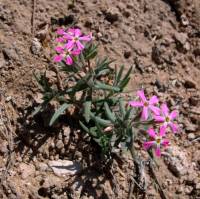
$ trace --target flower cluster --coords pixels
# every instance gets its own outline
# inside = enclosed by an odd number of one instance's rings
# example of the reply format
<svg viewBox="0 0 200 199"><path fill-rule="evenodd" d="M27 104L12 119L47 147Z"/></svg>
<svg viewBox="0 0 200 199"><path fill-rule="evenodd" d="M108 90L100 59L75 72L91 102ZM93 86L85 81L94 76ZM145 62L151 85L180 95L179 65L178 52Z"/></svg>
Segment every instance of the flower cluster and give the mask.
<svg viewBox="0 0 200 199"><path fill-rule="evenodd" d="M165 147L169 145L169 141L163 138L166 136L167 129L170 128L174 134L178 132L178 126L174 121L177 117L178 116L178 112L174 110L170 113L168 108L166 104L162 104L159 108L158 104L159 100L157 96L152 96L149 100L145 97L144 92L143 90L137 92L137 94L140 99L140 101L130 101L129 104L133 107L138 107L142 108L142 112L141 116L142 120L147 120L151 115L156 123L156 124L160 124L159 132L156 132L153 128L149 128L147 132L150 138L150 141L148 141L144 142L144 148L147 150L152 147L156 150L155 151L156 156L160 156L161 154L161 146Z"/></svg>
<svg viewBox="0 0 200 199"><path fill-rule="evenodd" d="M92 40L92 34L87 35L83 35L80 29L76 28L71 28L66 31L63 29L59 29L58 28L57 33L59 36L56 40L56 41L58 44L56 48L55 49L58 55L57 54L54 58L54 62L61 62L63 59L67 65L72 65L73 63L73 57L78 56L82 51L85 48L84 43Z"/></svg>

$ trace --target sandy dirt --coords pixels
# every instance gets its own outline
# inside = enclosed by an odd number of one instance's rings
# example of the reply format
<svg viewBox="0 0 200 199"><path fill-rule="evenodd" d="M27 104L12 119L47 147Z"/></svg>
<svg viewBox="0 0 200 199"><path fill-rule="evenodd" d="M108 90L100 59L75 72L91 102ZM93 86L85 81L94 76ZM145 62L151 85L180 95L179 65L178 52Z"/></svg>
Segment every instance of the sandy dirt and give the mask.
<svg viewBox="0 0 200 199"><path fill-rule="evenodd" d="M155 170L166 197L170 199L196 199L200 198L200 68L200 0L103 0L75 0L73 5L70 0L0 0L0 107L1 113L0 124L0 169L1 175L0 198L19 199L38 199L47 198L58 199L62 198L85 199L100 198L105 199L117 198L121 199L127 198L128 194L132 164L130 158L127 154L122 156L122 161L116 161L112 168L115 173L111 175L101 166L91 166L100 158L95 156L92 146L88 146L88 141L80 138L78 130L71 127L64 127L59 131L47 127L45 121L46 115L35 121L31 121L28 116L37 104L40 93L39 87L33 77L33 72L40 72L46 70L49 79L54 81L56 75L50 65L48 60L53 58L53 41L55 37L55 30L62 25L66 27L75 24L86 32L92 31L96 42L99 43L99 56L108 56L115 60L114 64L118 66L124 64L127 69L131 64L134 68L129 86L133 94L140 88L144 88L149 95L155 94L159 96L162 102L166 100L171 109L179 109L179 122L182 129L180 134L173 138L169 151L171 158L166 156L158 160L159 167ZM49 161L58 159L75 160L88 166L88 170L81 175L73 177L64 177L56 176L48 166ZM146 171L148 185L144 194L138 194L135 198L161 198L153 181L149 177L150 171Z"/></svg>

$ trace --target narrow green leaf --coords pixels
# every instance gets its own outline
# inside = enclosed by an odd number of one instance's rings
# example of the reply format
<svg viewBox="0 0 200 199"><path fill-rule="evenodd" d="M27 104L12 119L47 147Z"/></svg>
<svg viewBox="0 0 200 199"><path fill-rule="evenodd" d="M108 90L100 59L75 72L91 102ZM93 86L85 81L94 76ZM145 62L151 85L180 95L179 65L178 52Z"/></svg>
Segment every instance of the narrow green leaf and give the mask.
<svg viewBox="0 0 200 199"><path fill-rule="evenodd" d="M49 124L51 127L53 124L62 113L63 115L63 112L71 105L69 104L65 103L61 105L56 111L52 117Z"/></svg>
<svg viewBox="0 0 200 199"><path fill-rule="evenodd" d="M96 81L96 85L94 87L97 89L107 90L119 92L120 90L120 88L115 86L113 86L99 82L100 81Z"/></svg>
<svg viewBox="0 0 200 199"><path fill-rule="evenodd" d="M114 123L115 123L116 119L114 112L113 114L109 107L107 102L104 102L104 106L106 115L108 118L108 119Z"/></svg>
<svg viewBox="0 0 200 199"><path fill-rule="evenodd" d="M39 113L39 112L43 110L43 105L39 105L39 106L35 108L36 109L32 112L31 116L33 117Z"/></svg>
<svg viewBox="0 0 200 199"><path fill-rule="evenodd" d="M128 78L123 80L120 84L119 86L121 89L122 91L126 85L127 85L130 80L130 77L128 77Z"/></svg>
<svg viewBox="0 0 200 199"><path fill-rule="evenodd" d="M89 133L89 130L79 119L79 123L81 127L82 127L85 132Z"/></svg>
<svg viewBox="0 0 200 199"><path fill-rule="evenodd" d="M124 77L120 82L119 84L121 88L124 88L126 86L130 79L130 77L129 77L133 67L131 66Z"/></svg>
<svg viewBox="0 0 200 199"><path fill-rule="evenodd" d="M124 119L124 120L128 120L130 116L130 114L132 110L132 108L129 108L126 112Z"/></svg>
<svg viewBox="0 0 200 199"><path fill-rule="evenodd" d="M119 104L120 112L123 117L125 117L125 113L126 114L124 101L121 97L119 100Z"/></svg>
<svg viewBox="0 0 200 199"><path fill-rule="evenodd" d="M85 103L84 101L83 108L84 106L84 111L83 115L87 123L89 122L90 118L91 108L92 102L90 101L86 101Z"/></svg>
<svg viewBox="0 0 200 199"><path fill-rule="evenodd" d="M103 76L109 74L111 70L109 69L104 69L100 71L96 74L96 77Z"/></svg>
<svg viewBox="0 0 200 199"><path fill-rule="evenodd" d="M90 113L90 117L96 122L100 125L106 127L110 125L112 125L112 124L109 120L105 120L97 116L96 116L92 113Z"/></svg>
<svg viewBox="0 0 200 199"><path fill-rule="evenodd" d="M117 75L116 81L119 82L122 76L123 70L124 70L124 66L123 64L120 68L119 73Z"/></svg>

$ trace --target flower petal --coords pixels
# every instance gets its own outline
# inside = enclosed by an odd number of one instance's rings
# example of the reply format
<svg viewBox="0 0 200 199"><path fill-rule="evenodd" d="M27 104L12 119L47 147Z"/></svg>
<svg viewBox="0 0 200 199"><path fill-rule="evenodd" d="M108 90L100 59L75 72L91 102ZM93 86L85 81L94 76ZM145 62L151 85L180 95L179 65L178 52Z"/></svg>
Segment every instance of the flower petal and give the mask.
<svg viewBox="0 0 200 199"><path fill-rule="evenodd" d="M73 40L74 36L68 33L67 33L62 37L65 39L69 40Z"/></svg>
<svg viewBox="0 0 200 199"><path fill-rule="evenodd" d="M147 129L149 130L147 131L150 137L151 137L155 138L156 136L156 131L155 133L154 129L150 128L151 129Z"/></svg>
<svg viewBox="0 0 200 199"><path fill-rule="evenodd" d="M64 29L62 28L58 28L60 29L57 29L56 33L60 35L64 35L65 33Z"/></svg>
<svg viewBox="0 0 200 199"><path fill-rule="evenodd" d="M68 49L72 49L74 46L74 42L75 41L71 40L67 42L69 43L66 44L66 48Z"/></svg>
<svg viewBox="0 0 200 199"><path fill-rule="evenodd" d="M155 115L153 116L155 121L158 122L164 122L165 121L165 117L157 115Z"/></svg>
<svg viewBox="0 0 200 199"><path fill-rule="evenodd" d="M165 136L166 132L166 127L165 126L161 126L160 129L159 134L161 137Z"/></svg>
<svg viewBox="0 0 200 199"><path fill-rule="evenodd" d="M64 37L59 37L54 40L59 43L63 43L65 41Z"/></svg>
<svg viewBox="0 0 200 199"><path fill-rule="evenodd" d="M149 142L144 142L143 145L144 149L147 150L151 147L156 144L155 141L147 141Z"/></svg>
<svg viewBox="0 0 200 199"><path fill-rule="evenodd" d="M149 119L148 118L148 108L147 107L143 107L142 115L142 119L145 120Z"/></svg>
<svg viewBox="0 0 200 199"><path fill-rule="evenodd" d="M169 112L169 110L166 104L162 104L161 107L162 112L164 116L168 116Z"/></svg>
<svg viewBox="0 0 200 199"><path fill-rule="evenodd" d="M129 104L130 105L134 107L142 107L143 105L143 103L141 102L134 101L130 101Z"/></svg>
<svg viewBox="0 0 200 199"><path fill-rule="evenodd" d="M144 94L144 92L145 91L141 90L137 92L137 95L141 98L143 102L146 102L147 100Z"/></svg>
<svg viewBox="0 0 200 199"><path fill-rule="evenodd" d="M72 65L73 61L70 55L67 56L65 61L67 65Z"/></svg>
<svg viewBox="0 0 200 199"><path fill-rule="evenodd" d="M63 47L62 46L58 46L55 48L56 52L61 53L63 52Z"/></svg>
<svg viewBox="0 0 200 199"><path fill-rule="evenodd" d="M75 50L74 50L70 53L73 55L78 55L82 52L81 51L77 49Z"/></svg>
<svg viewBox="0 0 200 199"><path fill-rule="evenodd" d="M84 49L83 43L82 45L80 41L76 41L76 44L78 48L80 51Z"/></svg>
<svg viewBox="0 0 200 199"><path fill-rule="evenodd" d="M165 147L169 146L169 142L170 144L169 140L165 139L161 141L161 144Z"/></svg>
<svg viewBox="0 0 200 199"><path fill-rule="evenodd" d="M79 37L79 40L86 41L90 41L91 40L91 36L90 35L86 35L86 36Z"/></svg>
<svg viewBox="0 0 200 199"><path fill-rule="evenodd" d="M56 62L61 62L63 58L62 55L58 55L54 56L54 57L53 61Z"/></svg>
<svg viewBox="0 0 200 199"><path fill-rule="evenodd" d="M149 104L153 104L151 105L156 104L160 101L159 100L157 96L152 96L150 100L149 99Z"/></svg>
<svg viewBox="0 0 200 199"><path fill-rule="evenodd" d="M158 147L155 149L155 153L157 157L160 157L161 156L161 152L160 147Z"/></svg>
<svg viewBox="0 0 200 199"><path fill-rule="evenodd" d="M178 111L175 111L175 110L171 112L170 115L170 119L172 119L172 120L176 118L178 115Z"/></svg>
<svg viewBox="0 0 200 199"><path fill-rule="evenodd" d="M177 133L179 129L178 125L174 123L170 122L169 125L174 133Z"/></svg>
<svg viewBox="0 0 200 199"><path fill-rule="evenodd" d="M150 105L149 107L155 115L159 115L160 113L160 108L157 107L153 105Z"/></svg>
<svg viewBox="0 0 200 199"><path fill-rule="evenodd" d="M74 33L75 37L78 37L82 34L80 29L74 29Z"/></svg>

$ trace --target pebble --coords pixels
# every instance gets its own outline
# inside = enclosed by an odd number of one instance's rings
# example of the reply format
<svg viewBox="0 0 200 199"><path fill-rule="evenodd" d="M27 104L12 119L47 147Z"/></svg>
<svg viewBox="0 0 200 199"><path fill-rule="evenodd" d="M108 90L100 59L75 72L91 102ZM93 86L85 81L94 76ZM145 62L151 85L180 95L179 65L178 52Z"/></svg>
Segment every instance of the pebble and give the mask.
<svg viewBox="0 0 200 199"><path fill-rule="evenodd" d="M167 151L170 155L171 156L166 156L165 160L164 158L166 164L167 164L169 169L176 177L180 177L185 175L187 172L190 166L190 162L187 160L186 153L179 148L180 147L173 146L172 148L172 146L168 148Z"/></svg>
<svg viewBox="0 0 200 199"><path fill-rule="evenodd" d="M55 175L56 174L57 176L61 176L72 175L76 174L81 171L81 166L78 162L74 162L69 160L64 160L58 159L60 160L53 161L49 161L48 165L51 167Z"/></svg>
<svg viewBox="0 0 200 199"><path fill-rule="evenodd" d="M0 153L4 154L8 153L8 145L7 141L2 141L4 142L0 143Z"/></svg>
<svg viewBox="0 0 200 199"><path fill-rule="evenodd" d="M188 38L187 34L185 33L177 33L179 32L175 33L174 37L176 41L177 41L183 45L185 44Z"/></svg>
<svg viewBox="0 0 200 199"><path fill-rule="evenodd" d="M37 38L33 38L31 46L31 52L35 55L39 55L41 51L42 47L42 46L38 39Z"/></svg>
<svg viewBox="0 0 200 199"><path fill-rule="evenodd" d="M64 144L63 144L62 140L58 140L56 143L56 147L57 149L61 149L64 148Z"/></svg>
<svg viewBox="0 0 200 199"><path fill-rule="evenodd" d="M195 135L194 133L189 133L188 136L187 136L190 141L194 140L196 136Z"/></svg>
<svg viewBox="0 0 200 199"><path fill-rule="evenodd" d="M197 183L195 187L197 189L195 190L200 190L200 183Z"/></svg>
<svg viewBox="0 0 200 199"><path fill-rule="evenodd" d="M71 130L68 125L67 127L63 127L63 134L66 138L67 137L70 135Z"/></svg>
<svg viewBox="0 0 200 199"><path fill-rule="evenodd" d="M179 194L183 193L184 191L184 187L180 185L180 187L179 185L176 189L176 193Z"/></svg>
<svg viewBox="0 0 200 199"><path fill-rule="evenodd" d="M192 186L186 186L185 188L185 192L186 194L190 194L192 192L193 188Z"/></svg>

